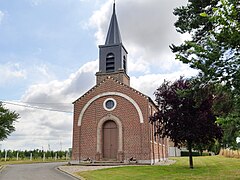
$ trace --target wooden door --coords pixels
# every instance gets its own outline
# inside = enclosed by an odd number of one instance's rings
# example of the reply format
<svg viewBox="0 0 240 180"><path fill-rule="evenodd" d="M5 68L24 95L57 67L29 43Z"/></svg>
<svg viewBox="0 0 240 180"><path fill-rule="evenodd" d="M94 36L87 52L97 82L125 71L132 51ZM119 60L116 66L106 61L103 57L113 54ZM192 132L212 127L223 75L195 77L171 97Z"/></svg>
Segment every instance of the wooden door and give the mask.
<svg viewBox="0 0 240 180"><path fill-rule="evenodd" d="M113 121L107 121L103 126L103 158L107 160L116 160L117 158L118 140L118 131L116 123Z"/></svg>

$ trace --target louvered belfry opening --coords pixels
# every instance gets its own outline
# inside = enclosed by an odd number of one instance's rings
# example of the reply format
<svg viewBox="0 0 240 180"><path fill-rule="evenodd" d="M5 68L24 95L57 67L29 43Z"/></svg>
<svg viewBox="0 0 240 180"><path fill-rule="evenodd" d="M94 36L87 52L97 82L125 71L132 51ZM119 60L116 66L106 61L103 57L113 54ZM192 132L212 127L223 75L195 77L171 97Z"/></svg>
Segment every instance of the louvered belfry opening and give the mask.
<svg viewBox="0 0 240 180"><path fill-rule="evenodd" d="M114 72L115 70L115 57L113 53L109 53L106 58L106 72Z"/></svg>

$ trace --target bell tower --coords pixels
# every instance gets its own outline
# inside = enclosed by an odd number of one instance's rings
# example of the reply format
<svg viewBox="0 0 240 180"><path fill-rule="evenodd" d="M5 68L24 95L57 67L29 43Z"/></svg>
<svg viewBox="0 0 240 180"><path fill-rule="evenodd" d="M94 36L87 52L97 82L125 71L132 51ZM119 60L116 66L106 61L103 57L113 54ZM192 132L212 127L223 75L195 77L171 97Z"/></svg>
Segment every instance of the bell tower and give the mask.
<svg viewBox="0 0 240 180"><path fill-rule="evenodd" d="M116 15L115 8L115 2L113 5L113 11L108 31L105 43L104 45L99 45L99 72L96 73L97 81L97 85L109 76L129 86L130 84L130 79L128 75L127 74L127 55L128 53L124 46L123 46L120 32Z"/></svg>

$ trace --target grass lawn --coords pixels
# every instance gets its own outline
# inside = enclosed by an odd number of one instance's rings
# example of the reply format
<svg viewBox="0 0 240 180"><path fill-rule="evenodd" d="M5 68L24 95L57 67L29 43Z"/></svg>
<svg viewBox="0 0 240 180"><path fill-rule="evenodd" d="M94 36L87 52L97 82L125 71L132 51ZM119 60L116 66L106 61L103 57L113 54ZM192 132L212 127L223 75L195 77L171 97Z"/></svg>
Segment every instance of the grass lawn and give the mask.
<svg viewBox="0 0 240 180"><path fill-rule="evenodd" d="M37 163L41 163L56 162L66 162L64 161L68 162L65 160L59 160L49 159L45 159L45 161L44 161L41 159L33 159L32 161L28 160L17 160L19 161L15 160L5 161L0 161L0 168L2 165L17 164L28 164Z"/></svg>
<svg viewBox="0 0 240 180"><path fill-rule="evenodd" d="M130 166L120 167L90 171L76 173L88 180L100 180L104 179L119 180L125 180L129 179L134 180L140 180L144 179L148 180L163 179L176 179L180 180L180 179L184 180L189 179L218 179L216 180L222 179L231 180L238 179L240 180L240 159L227 158L219 156L206 156L202 157L193 157L194 165L194 169L190 169L188 166L188 157L171 158L177 161L175 164L168 166Z"/></svg>

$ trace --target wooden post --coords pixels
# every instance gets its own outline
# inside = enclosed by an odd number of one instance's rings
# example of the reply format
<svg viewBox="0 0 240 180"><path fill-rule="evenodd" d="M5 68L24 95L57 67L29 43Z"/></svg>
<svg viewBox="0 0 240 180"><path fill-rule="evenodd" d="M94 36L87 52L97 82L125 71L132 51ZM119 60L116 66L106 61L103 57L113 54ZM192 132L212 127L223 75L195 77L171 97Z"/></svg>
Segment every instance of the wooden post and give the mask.
<svg viewBox="0 0 240 180"><path fill-rule="evenodd" d="M5 150L5 161L7 161L7 150Z"/></svg>
<svg viewBox="0 0 240 180"><path fill-rule="evenodd" d="M17 162L19 158L18 159L19 153L18 151L17 154Z"/></svg>
<svg viewBox="0 0 240 180"><path fill-rule="evenodd" d="M66 152L66 156L65 154L66 157L66 161L68 158L68 152Z"/></svg>
<svg viewBox="0 0 240 180"><path fill-rule="evenodd" d="M43 161L45 161L45 153L43 153Z"/></svg>
<svg viewBox="0 0 240 180"><path fill-rule="evenodd" d="M30 153L30 161L32 161L32 153Z"/></svg>

